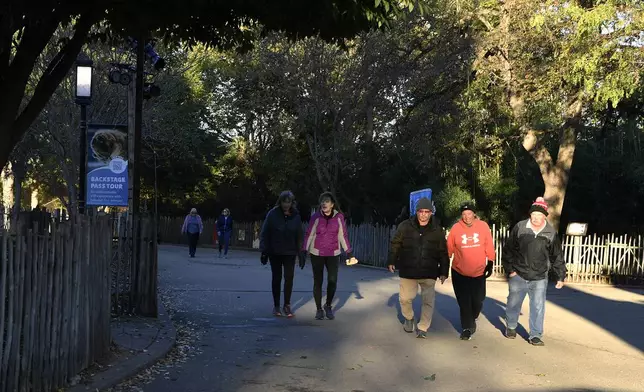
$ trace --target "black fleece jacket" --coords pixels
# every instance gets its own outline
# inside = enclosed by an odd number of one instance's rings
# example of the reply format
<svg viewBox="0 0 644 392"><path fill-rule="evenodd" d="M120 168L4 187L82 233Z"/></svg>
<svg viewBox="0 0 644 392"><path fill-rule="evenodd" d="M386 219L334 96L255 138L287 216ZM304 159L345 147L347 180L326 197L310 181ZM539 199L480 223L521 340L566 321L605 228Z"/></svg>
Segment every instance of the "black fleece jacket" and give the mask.
<svg viewBox="0 0 644 392"><path fill-rule="evenodd" d="M275 207L268 212L263 224L260 235L260 248L261 252L271 255L297 255L301 249L303 237L301 217L297 209L292 208L289 215L285 214L280 207Z"/></svg>
<svg viewBox="0 0 644 392"><path fill-rule="evenodd" d="M514 226L504 246L502 258L502 264L506 275L515 272L524 279L529 281L546 279L550 268L560 282L566 279L566 268L562 251L562 246L556 231L549 223L536 235L529 225L529 220L523 220Z"/></svg>
<svg viewBox="0 0 644 392"><path fill-rule="evenodd" d="M441 276L448 277L450 264L447 248L445 233L433 216L427 226L421 227L415 215L400 224L391 242L388 264L396 267L401 278L414 279L435 279Z"/></svg>

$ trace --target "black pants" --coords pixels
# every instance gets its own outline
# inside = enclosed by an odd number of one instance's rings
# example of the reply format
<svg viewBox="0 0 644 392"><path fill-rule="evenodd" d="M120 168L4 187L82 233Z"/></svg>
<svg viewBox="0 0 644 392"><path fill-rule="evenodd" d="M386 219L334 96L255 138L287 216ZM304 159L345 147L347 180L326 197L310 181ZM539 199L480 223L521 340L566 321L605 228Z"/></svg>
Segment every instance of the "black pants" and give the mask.
<svg viewBox="0 0 644 392"><path fill-rule="evenodd" d="M200 234L198 233L188 233L189 249L189 254L194 257L196 250Z"/></svg>
<svg viewBox="0 0 644 392"><path fill-rule="evenodd" d="M484 275L474 278L465 276L452 269L452 281L454 290L460 309L460 313L461 325L463 329L471 329L475 328L475 319L479 316L483 306L483 302L486 296L486 281Z"/></svg>
<svg viewBox="0 0 644 392"><path fill-rule="evenodd" d="M322 286L324 277L324 268L326 267L328 276L327 277L327 290L326 305L330 306L333 300L337 287L337 283L339 263L339 256L331 256L327 257L311 255L311 261L314 278L314 286L313 293L317 309L321 309Z"/></svg>
<svg viewBox="0 0 644 392"><path fill-rule="evenodd" d="M269 255L272 274L272 291L274 303L274 306L279 307L280 305L280 287L282 279L282 271L283 269L284 283L284 305L290 305L292 292L295 266L295 256L287 255Z"/></svg>

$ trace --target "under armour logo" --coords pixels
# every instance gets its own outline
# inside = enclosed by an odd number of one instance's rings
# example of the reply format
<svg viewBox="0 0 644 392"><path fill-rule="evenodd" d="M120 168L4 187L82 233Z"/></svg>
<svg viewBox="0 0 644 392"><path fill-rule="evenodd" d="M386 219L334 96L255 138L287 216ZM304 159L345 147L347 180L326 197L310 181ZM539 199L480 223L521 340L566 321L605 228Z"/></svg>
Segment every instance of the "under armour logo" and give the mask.
<svg viewBox="0 0 644 392"><path fill-rule="evenodd" d="M465 233L461 236L463 245L467 245L468 241L469 240L473 242L474 244L479 243L479 235L478 233L474 233L472 237L468 237Z"/></svg>

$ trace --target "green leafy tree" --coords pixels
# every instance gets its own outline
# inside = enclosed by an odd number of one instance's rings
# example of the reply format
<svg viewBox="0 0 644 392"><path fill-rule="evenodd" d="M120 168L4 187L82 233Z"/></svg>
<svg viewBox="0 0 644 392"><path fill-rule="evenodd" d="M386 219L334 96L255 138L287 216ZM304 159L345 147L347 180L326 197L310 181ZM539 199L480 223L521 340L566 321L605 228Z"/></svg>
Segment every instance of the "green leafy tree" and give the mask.
<svg viewBox="0 0 644 392"><path fill-rule="evenodd" d="M0 167L4 167L11 152L44 107L61 82L68 74L81 49L89 40L107 36L139 36L152 33L172 42L201 42L220 47L242 47L252 43L257 26L286 32L292 37L319 35L327 40L349 37L364 29L385 24L405 9L415 8L416 2L409 0L395 2L387 0L374 1L362 0L351 2L329 0L311 3L282 1L269 4L258 1L242 2L190 0L181 2L140 0L126 2L113 0L81 3L67 0L46 1L37 7L15 0L7 0L0 10L0 90L4 92L0 98ZM49 44L56 47L56 55L46 63L44 72L35 75L37 82L31 93L27 93L27 85L34 76L34 67ZM60 40L53 40L59 28L67 29L70 33Z"/></svg>
<svg viewBox="0 0 644 392"><path fill-rule="evenodd" d="M644 22L641 1L574 1L570 2L513 0L500 3L486 2L471 8L470 12L483 29L476 64L476 86L479 92L486 89L499 92L510 116L511 125L520 132L523 147L532 157L538 166L544 185L544 196L551 205L549 219L554 226L558 227L563 207L578 136L587 124L585 115L589 110L614 105L633 94L641 75L642 54L640 36Z"/></svg>

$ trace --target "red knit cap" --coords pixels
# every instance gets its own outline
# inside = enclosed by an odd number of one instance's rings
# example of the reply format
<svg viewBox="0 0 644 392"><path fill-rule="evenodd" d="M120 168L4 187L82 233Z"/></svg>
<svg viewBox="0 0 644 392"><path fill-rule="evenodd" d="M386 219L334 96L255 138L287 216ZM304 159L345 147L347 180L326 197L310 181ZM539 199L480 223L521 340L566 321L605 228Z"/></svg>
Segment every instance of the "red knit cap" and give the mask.
<svg viewBox="0 0 644 392"><path fill-rule="evenodd" d="M548 216L548 205L544 198L542 197L538 197L533 203L530 208L529 213L535 212L540 212L547 216Z"/></svg>

